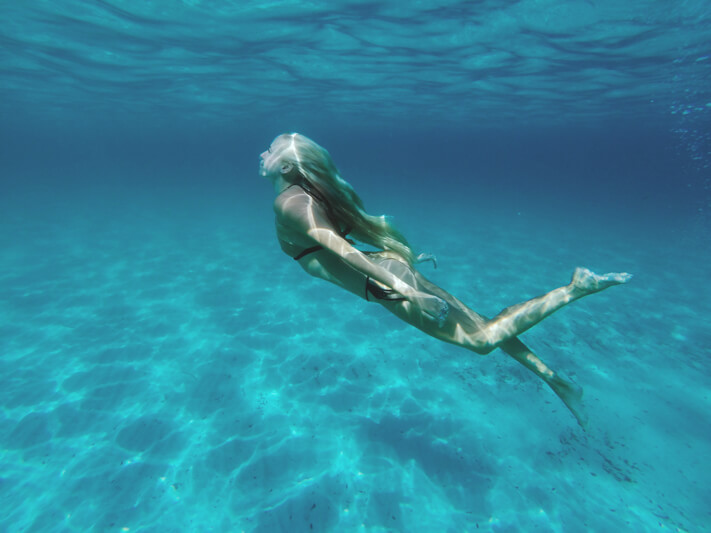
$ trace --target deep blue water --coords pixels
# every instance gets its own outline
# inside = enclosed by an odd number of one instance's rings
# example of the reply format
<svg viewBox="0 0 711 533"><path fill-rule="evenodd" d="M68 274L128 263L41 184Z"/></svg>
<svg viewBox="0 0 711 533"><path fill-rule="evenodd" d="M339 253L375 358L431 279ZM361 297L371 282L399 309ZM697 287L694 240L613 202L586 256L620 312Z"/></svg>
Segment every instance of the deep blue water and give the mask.
<svg viewBox="0 0 711 533"><path fill-rule="evenodd" d="M710 531L711 427L709 419L711 232L711 12L706 2L637 2L536 0L381 2L55 1L0 2L0 512L0 531L690 531ZM584 433L551 390L498 350L484 357L430 339L375 306L306 275L279 248L273 232L272 189L257 173L258 154L283 131L300 131L326 147L373 214L388 213L417 249L437 254L439 269L422 266L427 276L486 316L566 283L575 266L634 273L632 282L576 302L521 336L541 358L583 387L591 426Z"/></svg>

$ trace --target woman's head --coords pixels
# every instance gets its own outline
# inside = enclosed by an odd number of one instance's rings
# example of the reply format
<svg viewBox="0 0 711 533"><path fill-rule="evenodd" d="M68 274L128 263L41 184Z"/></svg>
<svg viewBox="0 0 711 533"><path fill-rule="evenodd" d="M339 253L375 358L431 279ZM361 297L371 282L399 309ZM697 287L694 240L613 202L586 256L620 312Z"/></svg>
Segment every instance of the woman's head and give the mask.
<svg viewBox="0 0 711 533"><path fill-rule="evenodd" d="M259 172L264 176L279 174L289 181L294 182L298 181L299 177L308 179L309 174L319 176L338 176L338 172L327 150L326 150L310 139L297 133L283 134L275 138L268 150L261 154L262 163Z"/></svg>

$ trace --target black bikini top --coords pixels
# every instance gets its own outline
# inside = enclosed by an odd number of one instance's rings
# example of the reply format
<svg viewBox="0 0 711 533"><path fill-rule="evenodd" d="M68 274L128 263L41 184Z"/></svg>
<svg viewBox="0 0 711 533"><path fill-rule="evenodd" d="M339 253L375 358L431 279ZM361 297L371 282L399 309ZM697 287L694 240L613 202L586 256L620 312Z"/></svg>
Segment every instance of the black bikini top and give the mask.
<svg viewBox="0 0 711 533"><path fill-rule="evenodd" d="M352 228L341 229L341 225L336 217L330 204L320 191L313 187L308 180L304 179L301 181L291 185L284 190L287 190L295 186L301 187L300 188L315 200L323 207L332 226L338 230L340 236L344 238L352 231ZM353 240L347 239L352 244L353 244Z"/></svg>

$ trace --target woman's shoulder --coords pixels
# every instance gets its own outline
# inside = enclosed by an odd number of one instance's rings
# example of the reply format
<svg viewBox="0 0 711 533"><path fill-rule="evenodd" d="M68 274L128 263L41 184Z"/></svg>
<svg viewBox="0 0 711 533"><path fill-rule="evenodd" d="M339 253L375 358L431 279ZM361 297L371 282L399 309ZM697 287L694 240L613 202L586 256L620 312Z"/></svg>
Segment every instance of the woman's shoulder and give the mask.
<svg viewBox="0 0 711 533"><path fill-rule="evenodd" d="M297 185L288 188L278 195L274 202L274 209L278 222L287 227L302 229L316 226L325 228L330 227L335 227L325 206L305 190Z"/></svg>
<svg viewBox="0 0 711 533"><path fill-rule="evenodd" d="M300 204L306 203L310 201L310 197L302 188L295 185L292 185L284 190L275 198L274 205L274 210L278 214L290 209Z"/></svg>
<svg viewBox="0 0 711 533"><path fill-rule="evenodd" d="M273 208L278 220L283 224L289 226L300 227L314 219L314 216L319 219L321 218L320 208L310 195L305 190L298 186L291 186L286 189L276 197Z"/></svg>

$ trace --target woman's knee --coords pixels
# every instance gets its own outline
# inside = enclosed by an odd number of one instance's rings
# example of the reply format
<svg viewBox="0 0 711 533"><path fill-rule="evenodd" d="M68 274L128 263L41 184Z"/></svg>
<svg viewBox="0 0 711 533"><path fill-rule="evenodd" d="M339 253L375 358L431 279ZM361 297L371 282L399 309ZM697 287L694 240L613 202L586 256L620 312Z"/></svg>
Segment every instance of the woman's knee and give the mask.
<svg viewBox="0 0 711 533"><path fill-rule="evenodd" d="M467 347L471 350L480 355L486 355L492 352L497 346L495 343L493 343L487 334L486 330L481 330L468 336L467 341Z"/></svg>
<svg viewBox="0 0 711 533"><path fill-rule="evenodd" d="M468 313L463 312L456 303L450 307L450 310L446 324L435 332L427 332L432 335L448 342L458 345L474 352L480 355L487 355L496 348L496 344L492 342L487 326L487 320L483 317L479 318L473 317Z"/></svg>
<svg viewBox="0 0 711 533"><path fill-rule="evenodd" d="M497 347L486 342L473 342L469 347L471 350L480 355L487 355L493 351Z"/></svg>

